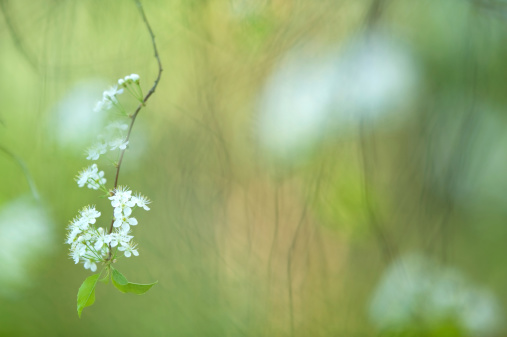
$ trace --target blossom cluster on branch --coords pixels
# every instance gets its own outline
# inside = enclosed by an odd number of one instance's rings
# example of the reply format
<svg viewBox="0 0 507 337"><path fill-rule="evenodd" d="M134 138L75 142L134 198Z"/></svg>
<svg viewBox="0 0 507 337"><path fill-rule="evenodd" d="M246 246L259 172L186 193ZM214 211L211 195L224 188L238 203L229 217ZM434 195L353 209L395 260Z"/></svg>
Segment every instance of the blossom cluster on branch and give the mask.
<svg viewBox="0 0 507 337"><path fill-rule="evenodd" d="M97 263L104 263L108 265L116 260L117 256L122 254L126 257L138 256L137 244L133 242L131 226L138 226L138 220L131 215L136 208L149 209L150 199L138 193L133 194L127 186L114 186L108 189L104 171L99 170L98 165L94 163L78 173L76 180L79 187L86 187L93 190L101 190L110 201L113 209L110 228L96 226L97 220L102 214L93 206L85 206L69 224L66 243L70 245L70 256L76 264L82 262L85 268L95 272L97 268ZM104 133L98 136L98 141L86 151L88 160L95 161L110 151L120 151L116 154L120 156L126 149L129 142L126 132L129 128L128 124L116 119L106 126ZM130 93L136 100L142 101L143 95L137 74L131 74L122 79L118 80L118 85L104 91L102 100L97 103L95 109L105 113L112 110L123 115L122 118L129 118L117 96L125 91ZM117 169L119 164L115 163Z"/></svg>

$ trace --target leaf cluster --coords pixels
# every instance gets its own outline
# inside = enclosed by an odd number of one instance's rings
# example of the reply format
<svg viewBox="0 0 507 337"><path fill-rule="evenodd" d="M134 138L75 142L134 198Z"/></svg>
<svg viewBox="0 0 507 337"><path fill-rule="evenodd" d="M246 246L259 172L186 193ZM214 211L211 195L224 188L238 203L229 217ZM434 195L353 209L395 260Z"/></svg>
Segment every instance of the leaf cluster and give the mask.
<svg viewBox="0 0 507 337"><path fill-rule="evenodd" d="M102 282L107 283L109 279L108 276L110 276L112 283L117 289L123 293L131 293L140 295L146 293L154 285L159 282L158 281L148 284L141 284L129 282L126 277L113 267L109 265L106 270L107 274L101 281ZM84 308L93 305L95 301L95 289L101 275L104 270L100 271L102 272L87 277L79 289L77 297L77 309L78 315L80 318Z"/></svg>

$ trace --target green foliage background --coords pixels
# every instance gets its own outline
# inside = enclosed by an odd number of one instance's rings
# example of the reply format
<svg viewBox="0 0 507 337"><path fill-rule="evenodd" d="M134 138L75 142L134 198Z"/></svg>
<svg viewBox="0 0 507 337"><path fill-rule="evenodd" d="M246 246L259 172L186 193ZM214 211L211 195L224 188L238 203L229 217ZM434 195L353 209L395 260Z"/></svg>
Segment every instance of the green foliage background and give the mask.
<svg viewBox="0 0 507 337"><path fill-rule="evenodd" d="M165 73L156 92L138 117L119 181L152 198L151 212L138 214L139 224L134 231L141 256L122 260L117 267L131 280L142 283L160 282L143 296L119 293L112 285L97 284L95 305L84 310L81 320L76 314L76 296L79 286L90 273L69 259L64 241L66 225L84 205L95 204L107 213L109 205L92 191L79 189L72 178L87 164L82 147L57 143L58 123L54 108L79 82L97 77L106 81L100 92L128 73L139 73L145 92L156 77L157 67L148 35L133 1L0 1L0 146L23 161L39 192L42 205L53 222L54 241L48 254L32 257L26 285L0 284L0 336L380 336L368 317L368 302L385 267L399 255L416 250L463 271L471 281L490 289L505 308L507 301L507 220L506 203L507 179L506 114L507 4L502 1L429 0L421 1L310 1L284 0L257 2L259 9L235 13L232 0L143 1L144 8L156 38ZM265 81L287 51L309 40L324 46L338 46L367 29L373 6L379 5L376 24L408 40L425 77L407 123L393 131L374 129L364 133L351 129L352 138L332 138L319 145L305 161L294 164L281 163L264 154L256 142L257 101ZM24 173L13 157L2 151L0 158L0 207L30 192ZM451 321L405 332L407 336L468 336ZM491 116L495 132L483 127ZM110 183L113 178L113 168L105 170Z"/></svg>

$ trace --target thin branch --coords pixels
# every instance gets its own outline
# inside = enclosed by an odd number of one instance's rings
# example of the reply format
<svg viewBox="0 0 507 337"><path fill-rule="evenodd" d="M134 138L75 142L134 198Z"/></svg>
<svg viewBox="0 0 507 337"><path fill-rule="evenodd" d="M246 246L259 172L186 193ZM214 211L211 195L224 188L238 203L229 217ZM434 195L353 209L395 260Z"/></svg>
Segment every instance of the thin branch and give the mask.
<svg viewBox="0 0 507 337"><path fill-rule="evenodd" d="M287 275L288 287L289 307L290 329L290 336L294 337L296 332L295 327L294 309L292 269L292 264L295 252L297 242L302 228L306 221L307 221L308 205L314 203L319 194L322 181L324 166L325 165L321 164L318 174L313 182L313 190L306 200L294 235L288 252L287 265Z"/></svg>
<svg viewBox="0 0 507 337"><path fill-rule="evenodd" d="M0 12L2 13L7 29L13 40L15 46L18 50L26 59L31 66L38 72L38 66L33 54L28 51L26 47L22 41L18 32L14 24L11 20L8 12L7 5L7 0L0 0Z"/></svg>
<svg viewBox="0 0 507 337"><path fill-rule="evenodd" d="M28 169L25 164L23 160L12 152L2 146L0 146L0 151L2 151L7 155L11 157L20 167L27 181L30 188L32 194L36 200L40 200L38 192L33 179L32 178Z"/></svg>
<svg viewBox="0 0 507 337"><path fill-rule="evenodd" d="M142 17L146 27L150 35L154 52L154 55L157 61L158 65L158 73L153 85L147 93L142 101L131 116L131 120L128 131L125 141L129 141L132 129L135 122L137 116L139 112L145 105L148 100L155 91L157 87L160 80L161 76L163 70L160 58L158 53L157 46L155 41L155 37L144 12L141 2L138 0L134 0ZM113 192L117 188L118 184L118 180L122 162L126 149L123 149L120 154L118 162L116 168L117 166ZM113 229L114 218L113 218L110 226L109 233L111 233Z"/></svg>
<svg viewBox="0 0 507 337"><path fill-rule="evenodd" d="M365 124L365 119L361 118L359 129L359 152L360 152L363 175L363 196L369 223L374 233L384 259L389 263L395 255L396 250L392 242L388 238L377 216L371 194L371 190L372 182L370 177L374 169L367 152L368 151L367 140L367 127Z"/></svg>
<svg viewBox="0 0 507 337"><path fill-rule="evenodd" d="M386 0L373 0L369 8L366 19L366 23L368 27L370 29L377 24L382 15L382 11L383 11L385 6Z"/></svg>

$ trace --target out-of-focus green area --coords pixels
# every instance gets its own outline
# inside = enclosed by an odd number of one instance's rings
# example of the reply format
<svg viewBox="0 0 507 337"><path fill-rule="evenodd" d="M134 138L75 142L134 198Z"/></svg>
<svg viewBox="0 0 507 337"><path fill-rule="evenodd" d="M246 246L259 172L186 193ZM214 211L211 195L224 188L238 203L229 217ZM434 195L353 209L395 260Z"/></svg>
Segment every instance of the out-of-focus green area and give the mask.
<svg viewBox="0 0 507 337"><path fill-rule="evenodd" d="M0 1L0 323L0 336L503 336L507 332L504 320L507 304L507 79L507 2L498 0L392 1L203 0L143 1L144 9L154 32L164 70L160 84L137 119L119 177L120 183L151 197L150 211L135 213L140 223L133 229L140 256L120 260L115 267L136 283L160 282L143 296L119 293L111 284L97 286L95 303L78 320L75 294L90 272L68 258L68 245L64 244L67 224L84 205L95 204L107 220L112 211L108 200L99 198L95 190L79 189L73 177L89 163L84 152L98 132L99 118L90 112L104 90L129 73L139 73L143 90L147 93L158 73L150 37L133 1ZM101 162L109 184L114 180L114 166Z"/></svg>

